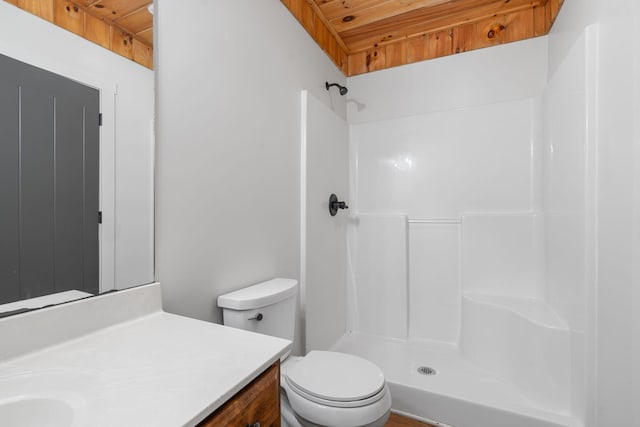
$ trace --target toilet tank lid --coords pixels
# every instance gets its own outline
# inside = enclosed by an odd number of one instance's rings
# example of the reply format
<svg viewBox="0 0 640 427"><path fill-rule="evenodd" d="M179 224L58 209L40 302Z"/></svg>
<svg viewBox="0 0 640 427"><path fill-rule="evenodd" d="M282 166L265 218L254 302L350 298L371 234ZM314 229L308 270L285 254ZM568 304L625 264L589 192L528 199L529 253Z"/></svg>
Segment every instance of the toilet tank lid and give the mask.
<svg viewBox="0 0 640 427"><path fill-rule="evenodd" d="M276 278L271 280L259 283L218 297L217 303L220 308L224 308L238 310L250 310L271 305L294 296L298 293L298 280L281 278Z"/></svg>

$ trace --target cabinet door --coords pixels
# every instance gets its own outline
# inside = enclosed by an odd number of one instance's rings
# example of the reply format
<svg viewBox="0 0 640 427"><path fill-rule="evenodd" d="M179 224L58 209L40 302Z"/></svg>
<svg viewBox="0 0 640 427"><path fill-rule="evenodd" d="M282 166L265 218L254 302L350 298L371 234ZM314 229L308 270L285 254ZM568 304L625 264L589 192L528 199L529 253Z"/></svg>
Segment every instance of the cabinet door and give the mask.
<svg viewBox="0 0 640 427"><path fill-rule="evenodd" d="M251 383L202 422L198 427L218 427L222 426L253 427L280 427L280 362L278 361Z"/></svg>

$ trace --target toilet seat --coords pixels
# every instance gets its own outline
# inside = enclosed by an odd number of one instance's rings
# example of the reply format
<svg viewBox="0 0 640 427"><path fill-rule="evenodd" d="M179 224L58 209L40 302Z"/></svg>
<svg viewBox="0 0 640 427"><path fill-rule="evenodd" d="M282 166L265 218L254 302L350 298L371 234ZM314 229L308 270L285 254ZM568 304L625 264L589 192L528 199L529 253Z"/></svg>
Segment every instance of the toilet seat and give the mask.
<svg viewBox="0 0 640 427"><path fill-rule="evenodd" d="M292 387L306 395L323 401L351 403L366 400L379 394L385 385L384 373L374 364L365 359L348 354L326 351L312 351L285 373L285 378Z"/></svg>
<svg viewBox="0 0 640 427"><path fill-rule="evenodd" d="M375 395L369 397L365 399L350 401L340 401L320 398L310 394L300 389L287 378L283 378L287 384L289 391L295 393L308 400L317 404L331 407L342 408L353 408L365 406L372 404L383 398L384 396L383 390Z"/></svg>

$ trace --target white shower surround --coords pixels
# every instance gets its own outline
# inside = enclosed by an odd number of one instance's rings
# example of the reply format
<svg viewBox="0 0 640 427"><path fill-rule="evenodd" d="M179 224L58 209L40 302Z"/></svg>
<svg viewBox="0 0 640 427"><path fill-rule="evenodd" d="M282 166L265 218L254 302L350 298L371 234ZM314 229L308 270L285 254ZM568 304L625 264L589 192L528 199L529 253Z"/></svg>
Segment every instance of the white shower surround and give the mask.
<svg viewBox="0 0 640 427"><path fill-rule="evenodd" d="M528 73L528 80L491 82L477 90L462 79L458 93L468 91L456 106L442 100L442 110L431 100L406 106L399 96L385 98L387 111L350 111L352 155L352 203L358 211L349 236L353 292L350 331L333 348L367 357L383 368L392 388L395 410L423 419L464 427L478 425L535 427L582 426L585 419L586 342L579 312L586 310L585 260L578 256L571 265L559 266L553 260L571 258L571 251L585 246L584 201L586 172L585 97L579 98L584 104L571 104L577 97L564 96L565 88L579 86L584 96L579 76L569 77L587 56L585 35L566 53L568 60L556 66L554 77L547 85L547 38L534 40L415 66L409 70L391 70L390 74L349 80L355 105L378 105L376 89L404 76L403 86L420 85L420 74L439 77L449 67L452 75L490 63L499 63L511 73ZM439 371L435 377L423 377L415 370L425 364ZM543 63L524 71L519 54ZM526 95L518 99L510 98L514 93Z"/></svg>

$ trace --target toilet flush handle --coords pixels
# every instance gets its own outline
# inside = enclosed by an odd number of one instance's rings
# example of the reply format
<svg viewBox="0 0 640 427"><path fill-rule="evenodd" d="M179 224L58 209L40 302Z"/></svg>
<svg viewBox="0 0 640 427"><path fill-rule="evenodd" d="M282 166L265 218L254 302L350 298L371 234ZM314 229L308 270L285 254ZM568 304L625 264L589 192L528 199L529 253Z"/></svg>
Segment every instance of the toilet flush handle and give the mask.
<svg viewBox="0 0 640 427"><path fill-rule="evenodd" d="M262 313L256 313L258 314L254 316L248 319L248 320L252 320L261 321L263 318L264 317ZM257 427L259 427L259 422L258 425ZM251 426L250 426L248 427L253 427Z"/></svg>

